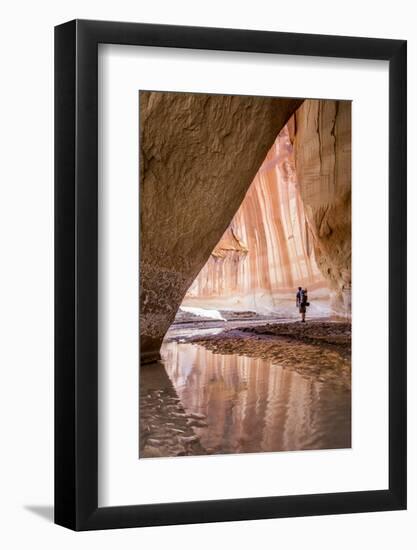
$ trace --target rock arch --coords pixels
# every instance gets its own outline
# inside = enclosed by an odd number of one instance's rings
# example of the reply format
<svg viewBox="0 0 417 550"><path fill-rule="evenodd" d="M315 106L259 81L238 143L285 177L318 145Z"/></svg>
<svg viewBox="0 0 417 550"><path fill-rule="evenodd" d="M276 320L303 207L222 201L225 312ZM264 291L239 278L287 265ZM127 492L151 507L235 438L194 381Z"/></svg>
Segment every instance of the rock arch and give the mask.
<svg viewBox="0 0 417 550"><path fill-rule="evenodd" d="M302 100L276 98L157 92L140 92L140 340L141 362L149 362L158 358L163 337L171 324L187 290L203 266L228 226L263 160L276 137L289 118L301 104Z"/></svg>

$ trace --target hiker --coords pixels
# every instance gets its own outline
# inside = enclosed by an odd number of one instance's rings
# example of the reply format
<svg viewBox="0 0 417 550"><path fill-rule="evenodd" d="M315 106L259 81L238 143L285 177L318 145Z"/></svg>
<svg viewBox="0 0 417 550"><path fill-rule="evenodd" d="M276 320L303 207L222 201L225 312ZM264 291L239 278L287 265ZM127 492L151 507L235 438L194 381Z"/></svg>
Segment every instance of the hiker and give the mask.
<svg viewBox="0 0 417 550"><path fill-rule="evenodd" d="M305 287L305 289L301 289L301 292L299 289L300 296L299 307L299 311L301 315L301 322L305 322L306 308L310 305L308 301L308 297L307 290ZM298 292L297 295L298 297Z"/></svg>

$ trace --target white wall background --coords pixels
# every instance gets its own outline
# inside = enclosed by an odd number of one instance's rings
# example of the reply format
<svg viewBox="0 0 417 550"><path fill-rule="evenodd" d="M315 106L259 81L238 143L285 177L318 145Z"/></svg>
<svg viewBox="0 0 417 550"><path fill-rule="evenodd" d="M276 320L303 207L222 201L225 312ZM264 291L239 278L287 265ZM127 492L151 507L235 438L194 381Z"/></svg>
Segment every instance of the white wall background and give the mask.
<svg viewBox="0 0 417 550"><path fill-rule="evenodd" d="M202 525L153 528L76 534L52 524L53 474L53 26L70 19L79 18L260 29L297 32L372 36L408 39L409 65L409 281L417 281L416 151L417 29L413 3L407 0L367 2L352 0L348 3L335 4L334 0L252 1L226 2L222 0L199 2L153 0L147 4L125 0L41 0L34 2L16 0L1 9L0 120L0 182L2 194L0 205L1 263L0 276L0 449L0 543L3 548L89 548L93 545L105 548L208 548L231 545L243 548L278 546L300 548L340 549L370 546L381 550L395 547L413 549L417 541L417 489L416 354L415 337L417 326L414 313L409 315L409 511L401 512ZM417 309L417 292L410 290L409 312Z"/></svg>

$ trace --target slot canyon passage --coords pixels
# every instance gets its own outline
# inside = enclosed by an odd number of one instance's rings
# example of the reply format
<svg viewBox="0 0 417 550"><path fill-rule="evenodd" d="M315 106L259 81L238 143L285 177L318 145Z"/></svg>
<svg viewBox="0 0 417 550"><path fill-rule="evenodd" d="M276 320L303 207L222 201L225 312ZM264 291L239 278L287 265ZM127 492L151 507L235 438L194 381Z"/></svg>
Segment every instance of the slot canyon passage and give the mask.
<svg viewBox="0 0 417 550"><path fill-rule="evenodd" d="M163 92L140 92L140 345L139 458L345 448L351 447L351 101L278 98Z"/></svg>

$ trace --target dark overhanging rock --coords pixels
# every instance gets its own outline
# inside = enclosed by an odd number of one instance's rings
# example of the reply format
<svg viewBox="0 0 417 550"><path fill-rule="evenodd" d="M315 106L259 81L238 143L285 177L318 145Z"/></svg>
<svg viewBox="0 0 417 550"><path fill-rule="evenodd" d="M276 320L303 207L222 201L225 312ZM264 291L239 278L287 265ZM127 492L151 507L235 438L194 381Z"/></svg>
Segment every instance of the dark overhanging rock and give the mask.
<svg viewBox="0 0 417 550"><path fill-rule="evenodd" d="M171 324L187 290L205 263L236 212L259 167L276 137L291 115L301 105L302 100L277 98L158 92L140 92L140 339L141 361L148 362L157 360L163 337Z"/></svg>

